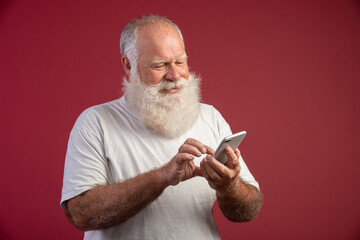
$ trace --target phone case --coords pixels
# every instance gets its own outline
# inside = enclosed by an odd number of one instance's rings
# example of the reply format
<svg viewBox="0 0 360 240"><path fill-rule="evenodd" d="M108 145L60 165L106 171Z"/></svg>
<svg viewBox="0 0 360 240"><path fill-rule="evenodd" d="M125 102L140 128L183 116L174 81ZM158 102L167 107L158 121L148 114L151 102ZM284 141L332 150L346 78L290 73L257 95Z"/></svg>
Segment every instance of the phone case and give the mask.
<svg viewBox="0 0 360 240"><path fill-rule="evenodd" d="M227 162L227 156L225 152L225 148L229 146L230 147L235 151L236 149L240 144L244 138L246 134L246 131L241 131L243 132L240 132L224 138L221 142L216 151L214 155L214 158L218 160L220 162L224 164L228 163Z"/></svg>

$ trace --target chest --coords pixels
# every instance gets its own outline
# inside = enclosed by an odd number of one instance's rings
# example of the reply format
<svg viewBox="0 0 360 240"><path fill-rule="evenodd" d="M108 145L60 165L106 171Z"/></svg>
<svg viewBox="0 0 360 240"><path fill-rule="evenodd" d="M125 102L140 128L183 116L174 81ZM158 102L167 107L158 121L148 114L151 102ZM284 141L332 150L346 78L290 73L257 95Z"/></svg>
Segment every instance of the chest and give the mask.
<svg viewBox="0 0 360 240"><path fill-rule="evenodd" d="M196 123L190 130L178 138L170 139L159 136L150 131L146 127L140 126L120 126L116 128L108 130L104 132L105 150L106 158L108 159L110 174L110 179L112 183L123 181L162 166L169 162L177 153L181 145L185 142L187 138L193 138L215 149L220 140L218 138L211 127L203 124ZM204 156L195 159L195 164L198 165Z"/></svg>

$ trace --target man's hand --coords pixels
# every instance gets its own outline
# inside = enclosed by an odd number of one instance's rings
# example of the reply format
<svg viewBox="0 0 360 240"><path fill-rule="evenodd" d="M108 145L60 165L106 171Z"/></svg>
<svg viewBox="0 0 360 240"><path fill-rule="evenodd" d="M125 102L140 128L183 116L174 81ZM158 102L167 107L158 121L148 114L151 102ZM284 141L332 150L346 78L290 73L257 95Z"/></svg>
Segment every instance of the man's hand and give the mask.
<svg viewBox="0 0 360 240"><path fill-rule="evenodd" d="M240 152L237 148L234 152L229 146L225 150L228 160L228 162L224 165L215 159L213 156L209 155L202 161L200 165L202 174L207 180L211 188L219 192L228 191L234 187L234 183L238 180L238 176L240 171L240 164L239 162Z"/></svg>
<svg viewBox="0 0 360 240"><path fill-rule="evenodd" d="M184 144L180 146L178 152L171 161L162 168L167 184L172 185L177 185L179 182L184 181L196 176L202 176L202 172L200 168L196 166L193 161L195 157L199 157L203 154L214 154L214 150L211 148L194 139L188 138Z"/></svg>
<svg viewBox="0 0 360 240"><path fill-rule="evenodd" d="M201 162L200 167L203 175L207 180L210 186L211 187L216 190L217 199L221 210L229 220L240 222L249 221L253 219L260 210L262 203L262 193L255 187L242 181L239 175L240 169L241 169L239 161L240 156L240 152L237 148L234 152L230 147L226 147L226 152L228 160L226 166L216 160L213 156L209 155Z"/></svg>
<svg viewBox="0 0 360 240"><path fill-rule="evenodd" d="M201 172L200 168L195 166L193 160L195 157L199 157L203 154L213 154L214 152L211 148L194 139L187 139L184 144L180 146L178 152L170 162L161 168L156 169L119 183L103 186L97 186L83 194L77 196L71 199L67 203L67 213L72 223L78 228L83 231L106 228L116 225L125 221L140 211L153 201L162 193L164 189L170 185L175 185L192 177L197 176L201 176Z"/></svg>

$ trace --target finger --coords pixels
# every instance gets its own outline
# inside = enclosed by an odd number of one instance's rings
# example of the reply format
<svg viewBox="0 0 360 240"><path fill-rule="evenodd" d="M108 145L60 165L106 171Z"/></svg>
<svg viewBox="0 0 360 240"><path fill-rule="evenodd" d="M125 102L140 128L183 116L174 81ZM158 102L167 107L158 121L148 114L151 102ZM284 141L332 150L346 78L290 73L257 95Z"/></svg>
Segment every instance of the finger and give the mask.
<svg viewBox="0 0 360 240"><path fill-rule="evenodd" d="M210 165L212 169L218 173L221 177L227 177L231 174L228 168L217 160L212 156L211 155L207 155L206 160L206 162Z"/></svg>
<svg viewBox="0 0 360 240"><path fill-rule="evenodd" d="M237 148L235 152L236 156L237 154L238 160L238 164L236 168L237 171L240 172L241 168L240 160L241 162L240 158L241 160L241 153L239 149Z"/></svg>
<svg viewBox="0 0 360 240"><path fill-rule="evenodd" d="M205 160L201 161L200 166L201 171L204 178L208 180L210 180L210 178L209 173L208 175L206 168L205 170L204 161Z"/></svg>
<svg viewBox="0 0 360 240"><path fill-rule="evenodd" d="M228 146L225 150L226 155L228 160L226 164L228 168L233 169L237 168L236 167L239 163L237 155L235 154L233 150L229 147Z"/></svg>
<svg viewBox="0 0 360 240"><path fill-rule="evenodd" d="M236 147L235 153L238 159L240 158L241 153L239 149L237 148Z"/></svg>
<svg viewBox="0 0 360 240"><path fill-rule="evenodd" d="M205 161L203 160L200 164L201 171L204 178L207 180L210 187L216 190L216 189L218 185L218 183L213 180L210 176L205 168L204 163Z"/></svg>
<svg viewBox="0 0 360 240"><path fill-rule="evenodd" d="M204 145L207 151L206 150L206 154L214 155L215 154L215 150L210 147L206 145Z"/></svg>
<svg viewBox="0 0 360 240"><path fill-rule="evenodd" d="M184 144L190 145L196 148L203 154L214 152L214 150L200 142L200 141L190 138L188 138L185 142Z"/></svg>
<svg viewBox="0 0 360 240"><path fill-rule="evenodd" d="M210 155L208 155L203 161L203 166L206 171L206 172L208 175L210 180L217 182L221 181L222 177L223 178L219 173L212 165L210 162L209 158L214 158ZM214 160L216 161L215 158Z"/></svg>
<svg viewBox="0 0 360 240"><path fill-rule="evenodd" d="M202 172L200 168L201 167L195 166L195 168L193 172L194 174L194 176L203 176Z"/></svg>
<svg viewBox="0 0 360 240"><path fill-rule="evenodd" d="M187 153L178 153L175 157L174 159L177 164L182 165L188 162L188 161L192 161L195 157L191 154Z"/></svg>
<svg viewBox="0 0 360 240"><path fill-rule="evenodd" d="M189 153L197 157L200 157L202 154L203 153L199 151L199 149L194 146L187 144L183 144L179 149L179 153Z"/></svg>

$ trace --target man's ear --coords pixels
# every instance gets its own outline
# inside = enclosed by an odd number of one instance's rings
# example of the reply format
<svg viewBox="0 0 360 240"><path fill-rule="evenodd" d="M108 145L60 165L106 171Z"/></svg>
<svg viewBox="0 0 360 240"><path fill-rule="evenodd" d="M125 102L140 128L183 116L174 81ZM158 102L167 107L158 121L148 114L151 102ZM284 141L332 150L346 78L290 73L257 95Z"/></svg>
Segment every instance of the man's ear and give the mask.
<svg viewBox="0 0 360 240"><path fill-rule="evenodd" d="M122 55L121 60L122 65L125 72L128 77L129 77L131 68L130 62L126 55Z"/></svg>

